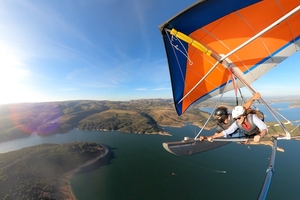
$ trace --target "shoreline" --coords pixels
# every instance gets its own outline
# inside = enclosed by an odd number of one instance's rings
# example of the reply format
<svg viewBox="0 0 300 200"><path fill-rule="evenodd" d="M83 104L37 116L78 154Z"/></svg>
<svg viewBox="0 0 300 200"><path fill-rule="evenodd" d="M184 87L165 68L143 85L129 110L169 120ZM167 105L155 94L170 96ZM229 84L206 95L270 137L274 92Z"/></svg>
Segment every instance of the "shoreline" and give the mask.
<svg viewBox="0 0 300 200"><path fill-rule="evenodd" d="M61 182L60 180L61 185L59 188L60 193L62 194L65 200L76 200L76 196L75 196L70 184L70 178L74 176L81 168L88 166L94 163L100 159L106 156L109 150L107 148L103 147L105 150L105 152L100 154L100 155L93 159L88 161L85 163L70 171L62 175Z"/></svg>

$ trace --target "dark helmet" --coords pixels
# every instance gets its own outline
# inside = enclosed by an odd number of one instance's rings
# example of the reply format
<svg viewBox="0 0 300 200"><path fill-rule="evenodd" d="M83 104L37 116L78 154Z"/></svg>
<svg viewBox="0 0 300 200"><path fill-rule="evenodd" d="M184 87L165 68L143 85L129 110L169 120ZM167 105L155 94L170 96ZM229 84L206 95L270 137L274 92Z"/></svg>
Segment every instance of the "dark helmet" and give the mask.
<svg viewBox="0 0 300 200"><path fill-rule="evenodd" d="M215 111L215 115L218 116L222 117L224 115L228 115L228 109L225 107L218 107Z"/></svg>
<svg viewBox="0 0 300 200"><path fill-rule="evenodd" d="M225 107L218 107L215 111L215 116L218 116L222 118L218 119L217 119L219 123L223 123L226 118L227 118L228 114L228 109Z"/></svg>

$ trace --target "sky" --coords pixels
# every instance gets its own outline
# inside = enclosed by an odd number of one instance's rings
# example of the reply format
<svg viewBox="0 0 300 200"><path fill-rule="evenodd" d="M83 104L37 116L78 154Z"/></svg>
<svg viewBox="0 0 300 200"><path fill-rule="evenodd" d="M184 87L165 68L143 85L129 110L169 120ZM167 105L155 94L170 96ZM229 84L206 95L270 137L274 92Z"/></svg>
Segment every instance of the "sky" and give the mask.
<svg viewBox="0 0 300 200"><path fill-rule="evenodd" d="M53 0L49 1L33 0L1 0L0 5L0 104L23 102L42 102L72 100L101 100L124 101L135 99L164 98L172 98L172 92L166 56L162 39L158 26L197 1L193 0L153 0L149 1L139 0ZM300 95L300 80L299 76L300 54L296 53L254 83L253 87L264 96L277 95Z"/></svg>

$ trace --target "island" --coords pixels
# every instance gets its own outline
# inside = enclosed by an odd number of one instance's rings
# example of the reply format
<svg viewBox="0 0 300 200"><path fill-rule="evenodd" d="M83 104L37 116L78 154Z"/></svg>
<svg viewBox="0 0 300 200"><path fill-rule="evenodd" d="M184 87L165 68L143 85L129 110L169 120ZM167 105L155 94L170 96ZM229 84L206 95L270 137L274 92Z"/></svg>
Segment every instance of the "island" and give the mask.
<svg viewBox="0 0 300 200"><path fill-rule="evenodd" d="M45 144L24 148L23 149L6 153L0 155L0 199L21 199L47 199L51 200L68 199L74 199L68 183L68 179L83 167L90 165L106 155L108 151L104 146L91 142L78 142L80 143L56 144Z"/></svg>

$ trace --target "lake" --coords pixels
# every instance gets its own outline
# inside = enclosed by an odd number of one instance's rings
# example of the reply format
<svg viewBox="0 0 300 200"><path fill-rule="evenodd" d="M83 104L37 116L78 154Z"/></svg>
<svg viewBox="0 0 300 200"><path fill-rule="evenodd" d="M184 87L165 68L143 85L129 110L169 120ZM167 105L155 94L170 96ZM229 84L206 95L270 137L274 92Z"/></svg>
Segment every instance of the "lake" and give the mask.
<svg viewBox="0 0 300 200"><path fill-rule="evenodd" d="M127 134L118 132L99 132L74 130L64 134L58 134L46 137L40 137L36 135L0 144L0 153L19 149L28 146L45 143L63 143L85 141L90 141L99 143L110 149L110 153L103 159L71 178L70 183L75 195L78 200L113 200L117 199L128 200L142 200L147 199L151 200L170 199L180 200L185 199L191 200L196 199L256 199L265 178L265 172L269 163L269 157L271 153L271 147L263 146L249 146L233 143L214 150L190 156L181 157L170 154L161 147L163 142L182 140L184 136L194 137L200 129L194 126L186 126L182 128L165 127L173 136ZM275 171L267 199L298 199L300 195L300 155L300 141L278 141L278 146L285 149L285 153L277 152L275 164ZM288 109L288 104L280 104L280 112L287 112L286 117L296 117L296 111L300 108ZM214 133L205 131L205 134Z"/></svg>

